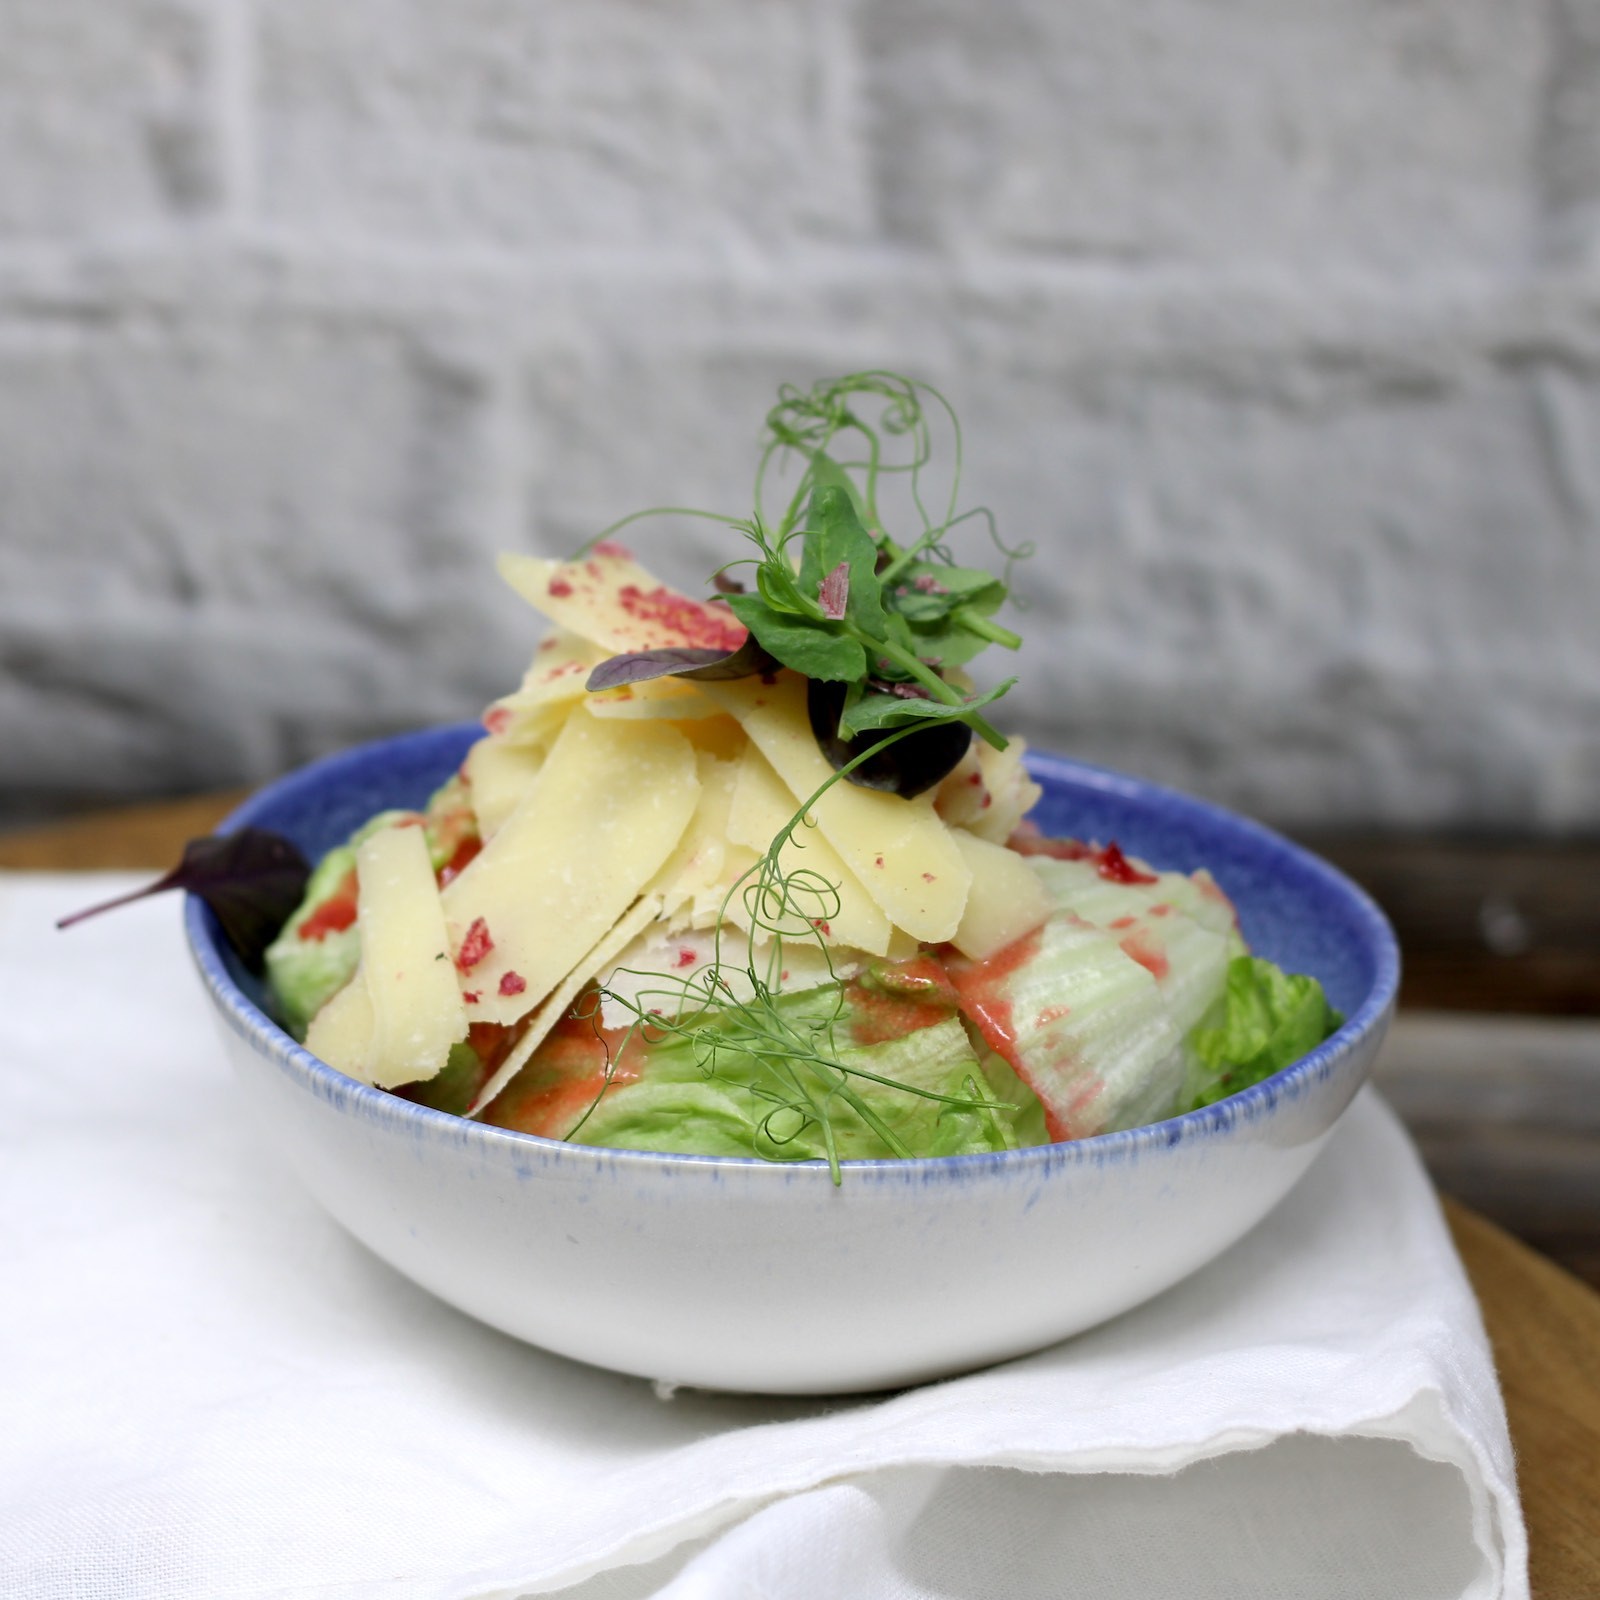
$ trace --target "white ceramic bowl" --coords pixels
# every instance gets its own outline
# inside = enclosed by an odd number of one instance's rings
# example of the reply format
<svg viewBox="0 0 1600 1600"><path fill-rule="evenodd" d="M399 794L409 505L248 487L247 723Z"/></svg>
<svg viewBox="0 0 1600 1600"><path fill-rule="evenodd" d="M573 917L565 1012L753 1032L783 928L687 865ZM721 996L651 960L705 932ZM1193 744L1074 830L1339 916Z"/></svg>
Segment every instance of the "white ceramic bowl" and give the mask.
<svg viewBox="0 0 1600 1600"><path fill-rule="evenodd" d="M1116 841L1161 867L1209 866L1235 901L1252 948L1291 970L1315 973L1348 1021L1330 1041L1264 1084L1207 1109L1134 1131L1008 1153L913 1161L849 1162L836 1188L825 1166L617 1151L554 1142L449 1117L349 1081L300 1048L264 1014L259 984L242 971L201 902L187 906L187 932L251 1117L280 1148L327 1211L391 1266L467 1313L541 1347L624 1373L720 1389L800 1394L871 1390L917 1382L1025 1353L1138 1305L1204 1265L1259 1221L1307 1170L1370 1069L1394 1005L1399 959L1391 928L1370 900L1329 866L1258 825L1169 790L1049 756L1029 762L1047 792L1035 815L1046 831ZM265 789L230 819L286 832L315 856L383 805L417 805L458 763L476 728L458 726L381 742L320 762Z"/></svg>

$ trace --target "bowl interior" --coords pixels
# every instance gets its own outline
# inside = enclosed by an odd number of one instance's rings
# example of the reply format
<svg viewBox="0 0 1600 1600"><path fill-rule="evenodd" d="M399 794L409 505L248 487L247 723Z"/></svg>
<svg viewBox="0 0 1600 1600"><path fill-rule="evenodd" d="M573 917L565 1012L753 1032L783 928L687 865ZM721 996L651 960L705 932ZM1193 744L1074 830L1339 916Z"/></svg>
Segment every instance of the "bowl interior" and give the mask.
<svg viewBox="0 0 1600 1600"><path fill-rule="evenodd" d="M1399 957L1392 930L1372 900L1328 864L1260 825L1185 794L1053 755L1035 753L1027 763L1045 792L1032 817L1045 832L1119 844L1125 851L1166 869L1208 868L1235 903L1250 948L1290 971L1315 975L1347 1022L1340 1035L1364 1031L1385 1013L1398 985ZM309 766L263 789L235 812L224 828L254 825L291 837L314 860L382 808L418 808L455 769L482 729L470 722L366 744ZM221 969L255 1006L266 1009L263 983L239 964L207 911L188 920L203 965Z"/></svg>

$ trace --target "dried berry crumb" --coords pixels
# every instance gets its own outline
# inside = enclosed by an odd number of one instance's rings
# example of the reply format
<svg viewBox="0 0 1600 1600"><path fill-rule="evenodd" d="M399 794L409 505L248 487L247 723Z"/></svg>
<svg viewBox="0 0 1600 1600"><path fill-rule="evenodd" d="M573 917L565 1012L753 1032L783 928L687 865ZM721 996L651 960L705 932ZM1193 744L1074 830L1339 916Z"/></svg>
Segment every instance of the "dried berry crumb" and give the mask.
<svg viewBox="0 0 1600 1600"><path fill-rule="evenodd" d="M484 918L478 917L471 923L457 953L456 964L462 972L470 971L495 947Z"/></svg>

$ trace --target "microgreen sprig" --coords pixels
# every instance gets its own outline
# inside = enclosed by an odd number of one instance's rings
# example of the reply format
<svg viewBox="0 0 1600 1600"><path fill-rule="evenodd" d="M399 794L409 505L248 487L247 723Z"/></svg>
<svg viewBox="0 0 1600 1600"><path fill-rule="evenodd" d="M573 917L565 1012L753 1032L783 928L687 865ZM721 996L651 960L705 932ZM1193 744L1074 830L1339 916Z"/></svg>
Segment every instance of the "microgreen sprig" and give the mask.
<svg viewBox="0 0 1600 1600"><path fill-rule="evenodd" d="M748 520L693 512L742 531L755 552L727 566L752 568L749 586L723 596L766 660L760 663L700 651L690 662L668 649L617 656L594 670L591 689L668 674L727 677L784 665L811 680L811 719L825 754L855 780L910 796L938 781L961 759L973 732L1000 749L1007 742L983 714L1016 680L981 693L971 688L961 670L989 644L1016 650L1021 638L992 618L1008 596L1009 563L1027 551L1001 545L986 510L958 512L962 446L955 410L937 389L893 373L874 370L820 383L807 390L785 385L766 420L767 439L756 474L753 515ZM984 518L1008 565L1005 576L957 564L946 542L953 530L975 517ZM900 773L854 762L867 735L911 729L918 736L900 750ZM902 543L884 531L884 491L903 480L918 529ZM944 495L935 497L926 480L935 452L934 417L943 419L953 440L953 463ZM792 459L801 463L798 480L777 517L768 517L764 500L777 468ZM815 693L818 684L844 685L843 697Z"/></svg>

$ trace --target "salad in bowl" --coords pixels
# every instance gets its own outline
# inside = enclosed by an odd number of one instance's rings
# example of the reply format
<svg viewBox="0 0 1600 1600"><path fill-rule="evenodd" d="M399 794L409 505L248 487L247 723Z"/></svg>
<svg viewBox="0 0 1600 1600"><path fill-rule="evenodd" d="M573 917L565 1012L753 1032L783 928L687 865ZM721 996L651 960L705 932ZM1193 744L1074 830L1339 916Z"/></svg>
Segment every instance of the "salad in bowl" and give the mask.
<svg viewBox="0 0 1600 1600"><path fill-rule="evenodd" d="M1010 680L981 690L967 672L978 655L1020 642L1000 616L1014 556L931 480L940 397L899 377L870 373L779 394L748 515L720 517L729 558L698 594L661 583L641 557L653 530L617 526L568 560L504 556L500 572L546 622L525 677L475 724L406 735L335 755L267 785L162 884L188 888L187 937L248 1112L330 1214L394 1268L476 1318L547 1349L624 1373L727 1390L836 1394L922 1381L1039 1348L1142 1302L1205 1264L1263 1218L1309 1168L1369 1072L1395 1001L1398 954L1381 912L1332 868L1263 827L1176 791L1024 748L993 722Z"/></svg>
<svg viewBox="0 0 1600 1600"><path fill-rule="evenodd" d="M930 1158L1010 1150L1150 1124L1246 1088L1302 1057L1338 1026L1316 977L1287 974L1249 951L1227 892L1206 868L1183 872L1126 853L1116 838L1048 836L1028 817L1040 795L1019 740L998 734L987 715L1010 683L979 693L964 669L983 648L1020 643L994 616L1008 594L1004 575L958 563L950 545L973 521L947 506L898 538L885 530L883 435L862 414L876 400L922 472L938 397L900 378L871 373L784 395L772 414L753 515L729 524L739 543L704 598L662 584L613 533L567 562L508 554L500 573L547 623L521 685L493 704L459 768L419 810L381 810L323 857L265 960L279 1015L314 1055L350 1077L432 1108L530 1135L614 1148L798 1162ZM783 454L800 466L783 507L768 515L761 491Z"/></svg>

